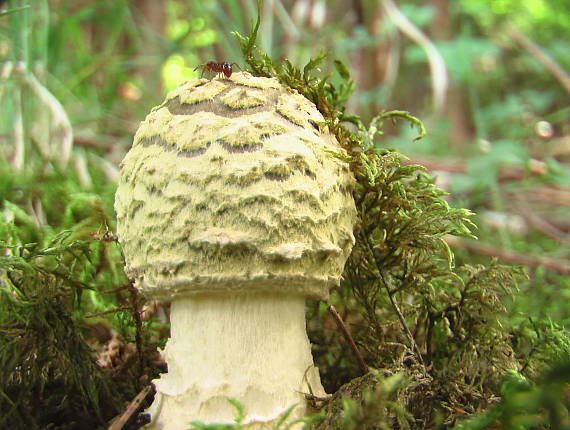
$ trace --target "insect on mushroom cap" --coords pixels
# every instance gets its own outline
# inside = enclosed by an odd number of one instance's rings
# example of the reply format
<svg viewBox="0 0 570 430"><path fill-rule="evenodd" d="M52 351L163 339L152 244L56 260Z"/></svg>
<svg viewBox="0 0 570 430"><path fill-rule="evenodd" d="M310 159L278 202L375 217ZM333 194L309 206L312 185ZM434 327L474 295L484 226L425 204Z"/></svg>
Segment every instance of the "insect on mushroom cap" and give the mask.
<svg viewBox="0 0 570 430"><path fill-rule="evenodd" d="M202 292L232 290L237 292L268 291L326 298L330 287L339 283L343 268L354 243L353 228L357 216L352 194L354 179L347 164L334 154L344 151L328 131L322 116L313 104L297 92L283 86L274 78L259 78L238 71L229 79L200 79L188 82L171 92L160 106L155 107L141 124L134 138L133 146L123 160L115 204L118 236L124 250L127 274L146 295L165 298Z"/></svg>

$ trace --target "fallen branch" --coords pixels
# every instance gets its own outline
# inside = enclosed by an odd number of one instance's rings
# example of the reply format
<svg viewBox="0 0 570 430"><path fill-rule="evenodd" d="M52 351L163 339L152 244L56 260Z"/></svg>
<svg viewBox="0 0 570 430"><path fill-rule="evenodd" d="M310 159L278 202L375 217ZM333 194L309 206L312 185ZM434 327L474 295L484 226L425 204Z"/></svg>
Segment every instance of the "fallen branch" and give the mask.
<svg viewBox="0 0 570 430"><path fill-rule="evenodd" d="M450 246L462 248L475 253L497 258L506 262L522 265L534 268L541 266L564 275L570 275L570 262L566 260L550 258L546 258L525 254L515 252L510 250L500 249L490 245L481 244L471 240L461 239L451 236L447 236L446 241Z"/></svg>
<svg viewBox="0 0 570 430"><path fill-rule="evenodd" d="M458 174L467 174L467 166L465 162L456 159L438 160L430 158L414 157L412 159L404 161L403 164L418 164L423 166L432 171L443 171ZM501 182L520 180L524 179L528 174L525 169L519 166L506 166L499 169L498 174L498 181Z"/></svg>
<svg viewBox="0 0 570 430"><path fill-rule="evenodd" d="M532 188L525 188L525 196L527 201L539 201L558 206L570 206L570 190L559 186L547 186L543 185ZM430 171L440 171L447 172L451 174L467 174L467 166L465 162L455 159L447 159L443 160L424 157L419 157L415 156L408 160L403 161L403 165L417 164L422 165ZM512 181L520 181L532 174L520 166L506 166L499 169L497 178L500 183ZM563 168L569 167L562 164Z"/></svg>
<svg viewBox="0 0 570 430"><path fill-rule="evenodd" d="M108 430L121 430L134 414L138 412L142 405L142 403L151 391L153 387L149 385L142 390L133 400L122 414L112 420Z"/></svg>
<svg viewBox="0 0 570 430"><path fill-rule="evenodd" d="M113 294L127 289L131 289L132 288L131 284L126 284L110 290L99 291L98 293L101 294Z"/></svg>
<svg viewBox="0 0 570 430"><path fill-rule="evenodd" d="M527 201L544 203L550 206L556 205L557 206L570 206L570 190L561 187L547 186L540 186L524 192Z"/></svg>
<svg viewBox="0 0 570 430"><path fill-rule="evenodd" d="M120 312L132 309L128 306L124 306L126 307L121 307L93 314L89 314L84 317L89 318L99 317L108 314Z"/></svg>

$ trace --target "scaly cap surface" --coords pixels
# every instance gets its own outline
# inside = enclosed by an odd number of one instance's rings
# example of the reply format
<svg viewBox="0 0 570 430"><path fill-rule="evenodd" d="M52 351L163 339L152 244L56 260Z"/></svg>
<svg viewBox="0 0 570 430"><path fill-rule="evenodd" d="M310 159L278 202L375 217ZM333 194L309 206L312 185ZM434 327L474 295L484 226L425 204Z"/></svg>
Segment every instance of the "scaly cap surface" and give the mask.
<svg viewBox="0 0 570 430"><path fill-rule="evenodd" d="M153 109L137 130L132 148L123 160L115 204L118 237L125 254L127 274L146 295L166 298L200 292L249 291L268 291L327 298L330 286L338 284L346 260L354 243L353 228L357 216L352 194L354 181L347 164L328 151L342 152L335 138L327 132L323 117L313 104L295 91L284 87L275 79L253 77L247 73L234 73L230 79L196 80L187 82L169 94L163 104Z"/></svg>

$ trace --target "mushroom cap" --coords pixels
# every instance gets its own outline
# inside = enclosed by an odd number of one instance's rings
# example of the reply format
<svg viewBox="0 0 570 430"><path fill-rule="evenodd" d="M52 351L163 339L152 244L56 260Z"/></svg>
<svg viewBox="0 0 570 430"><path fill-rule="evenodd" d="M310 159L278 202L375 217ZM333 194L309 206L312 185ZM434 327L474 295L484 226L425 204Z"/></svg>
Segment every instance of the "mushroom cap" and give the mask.
<svg viewBox="0 0 570 430"><path fill-rule="evenodd" d="M187 82L168 94L163 104L154 108L138 128L132 147L121 164L121 175L116 195L117 233L125 255L127 274L145 295L169 300L175 296L199 293L268 291L302 295L315 298L326 298L330 287L338 284L346 261L354 243L353 229L357 216L352 194L354 180L347 163L333 153L344 153L333 135L329 133L322 116L313 104L294 90L284 87L275 78L258 78L245 73L233 73L231 79L200 79Z"/></svg>

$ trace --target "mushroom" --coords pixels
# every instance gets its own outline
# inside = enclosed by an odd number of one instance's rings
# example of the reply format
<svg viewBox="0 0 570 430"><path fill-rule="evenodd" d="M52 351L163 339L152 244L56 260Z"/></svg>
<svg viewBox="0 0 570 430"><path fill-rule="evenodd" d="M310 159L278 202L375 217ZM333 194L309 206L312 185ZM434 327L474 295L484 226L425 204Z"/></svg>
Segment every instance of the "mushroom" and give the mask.
<svg viewBox="0 0 570 430"><path fill-rule="evenodd" d="M186 429L191 421L232 422L237 412L227 398L234 398L245 407L245 423L256 429L274 421L295 403L291 418L307 414L306 393L325 394L312 359L305 321L305 298L326 299L332 286L338 285L346 261L354 243L353 227L357 216L352 194L354 180L347 163L334 153L344 153L315 106L296 91L282 86L276 79L255 77L245 73L234 73L230 79L222 78L191 80L168 94L163 104L154 108L137 130L132 148L123 160L115 204L118 236L124 251L127 274L147 297L171 302L171 336L163 352L169 371L154 382L157 394L150 410L153 429Z"/></svg>

